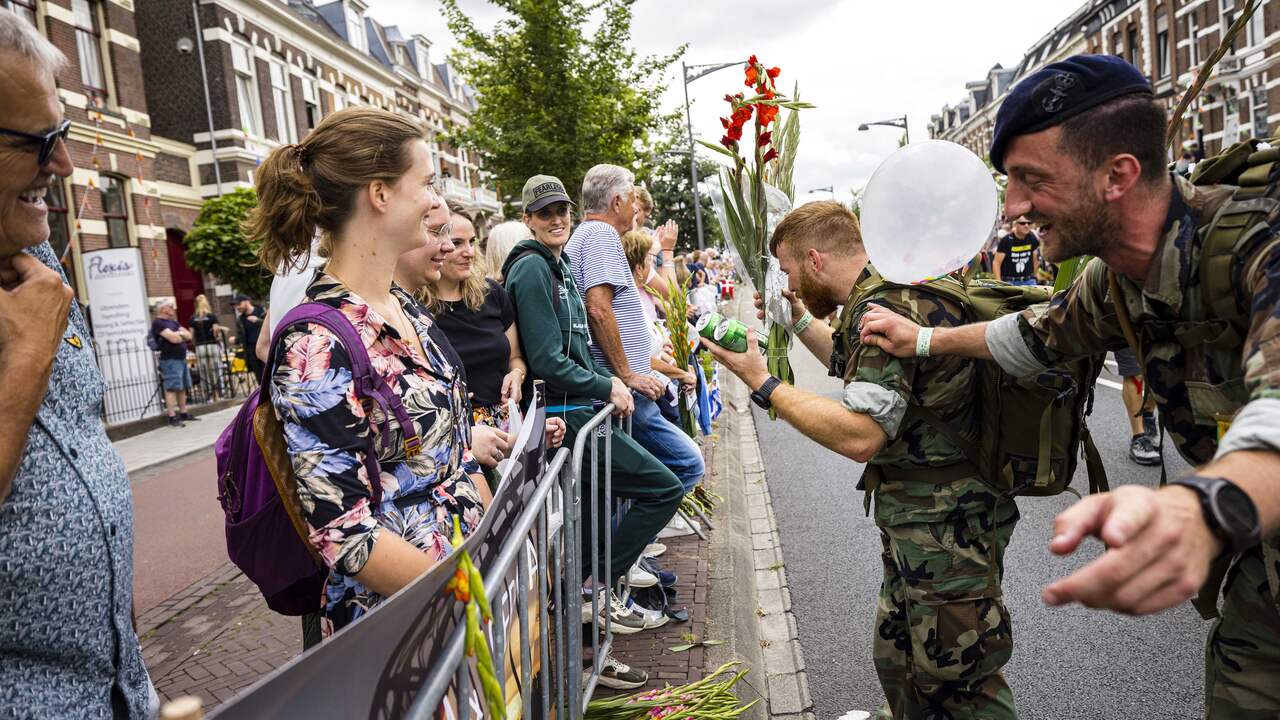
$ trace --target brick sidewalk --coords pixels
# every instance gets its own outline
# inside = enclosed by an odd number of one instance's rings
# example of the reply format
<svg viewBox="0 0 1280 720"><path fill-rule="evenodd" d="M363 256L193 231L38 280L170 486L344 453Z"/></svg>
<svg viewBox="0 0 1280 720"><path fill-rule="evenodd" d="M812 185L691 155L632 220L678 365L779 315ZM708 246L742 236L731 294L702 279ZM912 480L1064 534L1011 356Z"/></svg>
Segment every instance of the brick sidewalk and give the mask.
<svg viewBox="0 0 1280 720"><path fill-rule="evenodd" d="M139 616L138 627L145 662L162 701L192 694L202 699L206 713L302 652L300 618L281 616L269 610L256 587L230 562ZM691 620L628 636L615 636L614 655L621 661L651 673L648 687L684 684L700 678L708 671L702 646L675 654L668 649L687 642L686 633L700 640L716 639L704 637L709 583L709 543L692 535L664 541L669 550L659 559L663 567L677 574L677 606L688 607ZM722 484L713 471L707 487L717 489ZM707 468L713 468L712 453L707 452ZM602 688L597 695L604 696L611 692Z"/></svg>

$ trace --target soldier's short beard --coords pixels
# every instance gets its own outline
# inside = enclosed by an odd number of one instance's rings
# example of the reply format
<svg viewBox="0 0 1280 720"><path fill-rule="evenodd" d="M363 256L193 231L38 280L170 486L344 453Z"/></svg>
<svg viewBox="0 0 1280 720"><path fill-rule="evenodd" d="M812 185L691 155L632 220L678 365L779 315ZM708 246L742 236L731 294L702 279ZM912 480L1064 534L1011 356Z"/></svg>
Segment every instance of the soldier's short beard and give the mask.
<svg viewBox="0 0 1280 720"><path fill-rule="evenodd" d="M800 287L798 293L808 310L817 318L825 318L836 310L837 305L830 300L828 291L811 276L807 268L802 265L798 270ZM793 317L793 322L799 319Z"/></svg>
<svg viewBox="0 0 1280 720"><path fill-rule="evenodd" d="M1051 262L1059 263L1067 259L1087 255L1096 256L1118 236L1118 224L1112 216L1112 210L1098 193L1086 186L1081 186L1080 202L1055 218L1047 218L1037 214L1035 219L1042 224L1051 224L1050 238L1043 246L1044 257Z"/></svg>

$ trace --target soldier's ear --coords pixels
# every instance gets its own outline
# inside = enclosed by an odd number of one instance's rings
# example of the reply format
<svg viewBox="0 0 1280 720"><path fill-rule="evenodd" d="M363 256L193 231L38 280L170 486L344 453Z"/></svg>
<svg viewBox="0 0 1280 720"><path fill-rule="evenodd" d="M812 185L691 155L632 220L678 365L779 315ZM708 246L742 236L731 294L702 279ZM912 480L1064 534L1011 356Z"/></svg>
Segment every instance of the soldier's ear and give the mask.
<svg viewBox="0 0 1280 720"><path fill-rule="evenodd" d="M815 248L810 247L806 252L806 262L811 265L812 270L816 272L820 271L822 267L824 259L822 253Z"/></svg>

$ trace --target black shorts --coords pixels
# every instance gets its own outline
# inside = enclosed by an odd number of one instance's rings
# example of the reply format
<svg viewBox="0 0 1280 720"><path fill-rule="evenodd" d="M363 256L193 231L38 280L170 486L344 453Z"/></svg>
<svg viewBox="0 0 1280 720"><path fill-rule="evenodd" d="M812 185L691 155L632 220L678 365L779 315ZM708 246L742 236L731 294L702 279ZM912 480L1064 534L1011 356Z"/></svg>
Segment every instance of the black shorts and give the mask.
<svg viewBox="0 0 1280 720"><path fill-rule="evenodd" d="M1113 352L1117 365L1119 376L1126 378L1137 377L1141 375L1141 371L1133 351L1126 347L1125 349Z"/></svg>

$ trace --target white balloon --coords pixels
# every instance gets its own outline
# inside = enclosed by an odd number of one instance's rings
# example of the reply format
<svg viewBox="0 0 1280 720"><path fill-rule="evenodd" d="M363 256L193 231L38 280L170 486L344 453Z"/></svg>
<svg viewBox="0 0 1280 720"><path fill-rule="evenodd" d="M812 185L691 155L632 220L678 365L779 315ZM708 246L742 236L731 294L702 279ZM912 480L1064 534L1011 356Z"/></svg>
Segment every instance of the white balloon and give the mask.
<svg viewBox="0 0 1280 720"><path fill-rule="evenodd" d="M864 243L871 263L884 278L897 283L918 283L947 274L969 263L989 239L997 217L997 186L985 163L964 146L941 140L930 140L904 146L888 157L874 173L863 194L860 215Z"/></svg>

